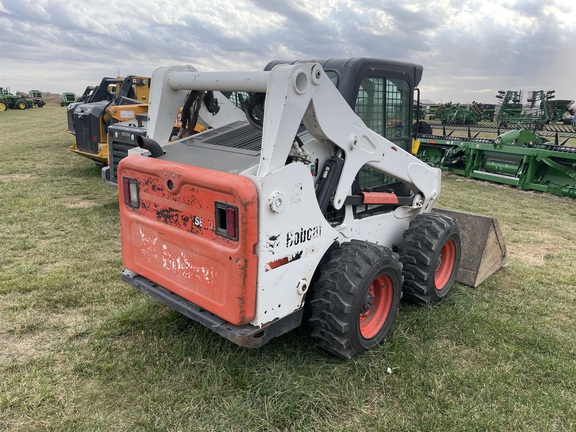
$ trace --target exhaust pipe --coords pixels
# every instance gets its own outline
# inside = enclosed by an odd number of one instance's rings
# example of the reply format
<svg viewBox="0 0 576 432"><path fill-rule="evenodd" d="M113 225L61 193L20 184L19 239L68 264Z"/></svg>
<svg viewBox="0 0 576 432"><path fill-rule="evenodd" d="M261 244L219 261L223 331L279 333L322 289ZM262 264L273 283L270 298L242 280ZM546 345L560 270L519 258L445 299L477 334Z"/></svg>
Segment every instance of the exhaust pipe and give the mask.
<svg viewBox="0 0 576 432"><path fill-rule="evenodd" d="M151 157L157 158L165 154L161 147L159 143L152 139L147 137L137 136L137 143L140 148L147 150L151 153Z"/></svg>

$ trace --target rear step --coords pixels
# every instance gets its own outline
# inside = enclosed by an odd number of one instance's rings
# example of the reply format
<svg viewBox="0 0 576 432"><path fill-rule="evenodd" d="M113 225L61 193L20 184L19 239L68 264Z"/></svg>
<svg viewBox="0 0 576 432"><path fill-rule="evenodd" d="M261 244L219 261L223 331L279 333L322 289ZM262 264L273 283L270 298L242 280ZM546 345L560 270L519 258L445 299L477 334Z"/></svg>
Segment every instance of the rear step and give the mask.
<svg viewBox="0 0 576 432"><path fill-rule="evenodd" d="M170 308L180 313L206 327L232 342L240 346L248 348L258 348L271 340L298 327L302 323L303 307L281 319L273 321L261 327L256 327L248 324L236 326L220 318L204 309L166 289L150 280L126 269L122 272L122 279L126 282Z"/></svg>

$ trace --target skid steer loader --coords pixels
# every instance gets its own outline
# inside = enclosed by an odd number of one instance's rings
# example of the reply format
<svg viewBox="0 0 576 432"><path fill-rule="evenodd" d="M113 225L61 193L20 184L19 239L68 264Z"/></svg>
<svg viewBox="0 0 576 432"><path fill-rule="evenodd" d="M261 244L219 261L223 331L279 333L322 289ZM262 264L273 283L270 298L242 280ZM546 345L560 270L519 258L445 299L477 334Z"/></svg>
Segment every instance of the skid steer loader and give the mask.
<svg viewBox="0 0 576 432"><path fill-rule="evenodd" d="M198 72L190 66L156 69L152 78L147 136L137 138L145 153L124 158L118 166L119 197L124 281L243 347L258 347L302 324L306 308L312 337L318 346L346 360L379 344L390 330L402 298L428 307L444 299L451 290L458 272L462 249L459 224L454 218L431 212L441 190L441 174L403 149L411 146L412 94L422 75L422 66L382 60L356 59L285 63L273 62L260 72ZM188 91L244 91L252 95L245 105L246 118L168 144L174 116Z"/></svg>
<svg viewBox="0 0 576 432"><path fill-rule="evenodd" d="M85 102L68 105L69 130L75 134L75 143L69 148L72 152L92 160L101 165L108 165L107 129L110 124L135 119L136 115L146 112L150 83L149 77L128 76L116 78L104 78L100 84Z"/></svg>

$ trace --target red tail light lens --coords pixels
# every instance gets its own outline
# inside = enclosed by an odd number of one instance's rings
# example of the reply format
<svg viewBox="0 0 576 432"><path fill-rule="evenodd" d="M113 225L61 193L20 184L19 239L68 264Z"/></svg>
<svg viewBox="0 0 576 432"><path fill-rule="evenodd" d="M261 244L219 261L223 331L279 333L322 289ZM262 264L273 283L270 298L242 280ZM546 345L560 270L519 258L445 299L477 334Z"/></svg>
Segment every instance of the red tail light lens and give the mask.
<svg viewBox="0 0 576 432"><path fill-rule="evenodd" d="M122 184L123 190L123 199L125 204L133 208L139 208L139 188L138 183L136 179L128 178L123 178Z"/></svg>
<svg viewBox="0 0 576 432"><path fill-rule="evenodd" d="M226 223L227 235L231 238L237 238L237 219L236 208L232 207L228 207L226 210Z"/></svg>
<svg viewBox="0 0 576 432"><path fill-rule="evenodd" d="M234 240L238 240L238 220L237 207L225 203L215 202L216 218L216 234L220 236Z"/></svg>

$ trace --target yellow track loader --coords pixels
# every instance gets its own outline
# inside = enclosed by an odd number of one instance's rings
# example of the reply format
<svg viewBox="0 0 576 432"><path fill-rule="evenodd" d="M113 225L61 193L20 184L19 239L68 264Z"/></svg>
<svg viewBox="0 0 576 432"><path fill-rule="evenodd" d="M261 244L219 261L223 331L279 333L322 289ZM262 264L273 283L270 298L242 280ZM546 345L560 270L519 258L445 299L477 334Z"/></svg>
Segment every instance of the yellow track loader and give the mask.
<svg viewBox="0 0 576 432"><path fill-rule="evenodd" d="M87 99L84 103L70 105L68 113L70 126L70 116L73 120L72 126L75 137L75 143L69 149L75 153L88 158L102 165L108 165L108 134L107 129L110 124L136 119L136 115L147 112L150 83L150 77L129 76L124 78L104 78L101 83Z"/></svg>

